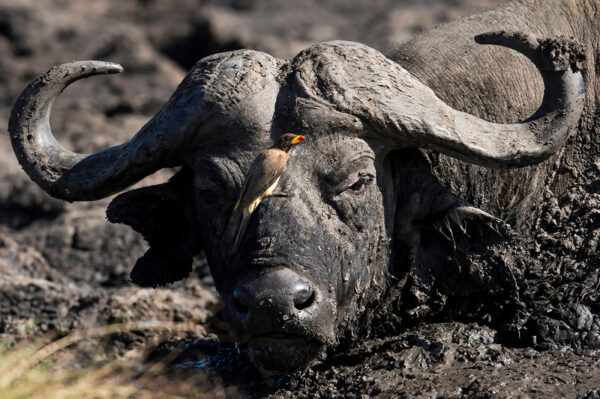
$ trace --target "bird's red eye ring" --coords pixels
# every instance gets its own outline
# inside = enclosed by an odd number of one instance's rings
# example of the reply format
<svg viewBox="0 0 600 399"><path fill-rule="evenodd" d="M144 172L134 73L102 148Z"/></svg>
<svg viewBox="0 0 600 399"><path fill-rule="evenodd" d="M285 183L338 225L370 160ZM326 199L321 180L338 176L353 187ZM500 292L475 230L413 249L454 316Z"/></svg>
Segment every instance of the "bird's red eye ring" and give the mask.
<svg viewBox="0 0 600 399"><path fill-rule="evenodd" d="M286 141L290 141L291 137L287 136L286 139Z"/></svg>

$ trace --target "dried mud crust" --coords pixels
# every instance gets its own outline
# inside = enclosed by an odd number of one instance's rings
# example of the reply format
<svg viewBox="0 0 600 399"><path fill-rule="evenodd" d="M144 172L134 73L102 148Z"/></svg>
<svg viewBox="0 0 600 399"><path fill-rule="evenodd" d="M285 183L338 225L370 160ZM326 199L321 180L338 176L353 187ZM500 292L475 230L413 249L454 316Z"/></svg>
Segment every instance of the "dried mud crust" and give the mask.
<svg viewBox="0 0 600 399"><path fill-rule="evenodd" d="M558 37L558 38L542 40L540 44L540 50L542 54L542 59L545 61L543 66L545 70L558 71L566 71L569 67L574 71L579 71L583 68L586 56L584 46L573 39L569 39L563 36Z"/></svg>
<svg viewBox="0 0 600 399"><path fill-rule="evenodd" d="M207 372L222 377L222 382L239 387L249 397L465 397L555 396L599 398L599 352L581 349L598 335L600 248L600 153L600 131L594 130L590 138L574 137L567 145L572 162L557 167L555 176L549 182L542 213L531 240L513 241L519 249L491 248L488 259L471 259L472 264L484 267L486 262L511 262L520 268L517 306L482 309L472 306L457 307L456 318L487 320L498 329L457 323L428 323L399 332L393 322L380 328L380 337L332 357L306 371L275 380L270 387L232 344L186 340L179 364L211 360L214 368L190 368L190 372ZM27 82L50 66L75 59L104 59L124 64L125 75L89 79L63 94L52 115L52 126L60 141L74 151L92 152L129 139L169 97L195 58L239 47L261 49L281 58L291 56L312 43L334 39L359 40L382 50L432 25L503 2L478 0L367 3L357 1L309 2L300 13L291 1L144 1L83 3L73 0L40 2L33 0L11 0L0 3L0 122L6 126L11 105ZM50 199L21 172L6 137L0 137L0 341L15 341L56 328L63 332L114 322L144 320L187 321L205 324L218 310L218 300L200 258L198 268L187 280L161 289L144 289L131 285L128 273L147 247L141 237L125 227L108 224L104 218L108 201L70 204ZM115 355L147 340L144 335L123 335L115 338ZM170 171L151 178L143 184L165 182ZM499 342L507 337L525 348L502 346ZM600 126L596 117L589 115L583 127ZM33 330L24 334L23 326L34 319ZM510 320L494 320L494 315L514 315ZM166 349L179 350L175 340ZM560 46L547 51L564 51ZM326 20L327 29L318 28Z"/></svg>

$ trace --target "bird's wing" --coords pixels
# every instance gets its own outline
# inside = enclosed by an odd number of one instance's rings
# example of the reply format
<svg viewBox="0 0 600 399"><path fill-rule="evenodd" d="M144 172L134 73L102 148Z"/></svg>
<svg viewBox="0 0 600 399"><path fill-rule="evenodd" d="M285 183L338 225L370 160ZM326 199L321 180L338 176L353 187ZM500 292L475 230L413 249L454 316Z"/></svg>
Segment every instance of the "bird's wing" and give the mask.
<svg viewBox="0 0 600 399"><path fill-rule="evenodd" d="M239 199L234 208L234 212L239 209L245 208L258 198L270 187L274 184L281 175L285 167L287 159L287 154L283 151L276 149L270 149L260 153L253 162L248 173Z"/></svg>

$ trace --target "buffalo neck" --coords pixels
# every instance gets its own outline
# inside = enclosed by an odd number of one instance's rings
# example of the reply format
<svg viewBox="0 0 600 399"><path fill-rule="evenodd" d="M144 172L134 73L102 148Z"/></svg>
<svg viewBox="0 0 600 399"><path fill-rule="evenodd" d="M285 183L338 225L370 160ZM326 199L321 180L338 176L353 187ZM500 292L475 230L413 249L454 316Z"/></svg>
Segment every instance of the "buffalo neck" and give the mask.
<svg viewBox="0 0 600 399"><path fill-rule="evenodd" d="M390 58L398 62L435 92L444 101L460 111L464 111L494 122L505 123L525 119L535 111L541 102L543 91L541 78L535 66L514 51L494 46L484 46L476 44L473 39L476 35L489 31L508 30L528 32L542 38L551 38L562 35L575 38L586 46L588 58L585 73L588 113L596 110L595 95L596 91L595 60L600 40L598 11L600 7L600 0L520 0L481 14L463 18L455 22L436 28L401 46L390 54Z"/></svg>
<svg viewBox="0 0 600 399"><path fill-rule="evenodd" d="M399 63L418 79L432 89L439 98L457 110L469 113L492 122L507 123L525 120L535 112L541 103L544 91L543 83L538 70L532 63L514 51L496 46L485 46L475 43L474 37L484 32L506 30L527 32L541 38L553 38L559 36L573 37L585 46L588 59L583 73L586 87L586 103L583 119L583 130L593 125L597 106L596 94L598 89L595 68L595 59L599 44L598 13L600 0L519 0L478 15L467 17L427 32L401 46L390 54L390 58ZM540 165L512 171L491 170L468 164L457 165L453 159L441 157L435 174L444 185L454 184L456 194L489 213L501 217L516 229L524 231L535 221L536 213L529 210L538 208L544 189L544 180L536 177L548 173L551 164L557 160L559 155ZM458 178L445 171L461 168L462 174ZM578 151L574 146L565 151ZM482 191L475 187L485 187Z"/></svg>

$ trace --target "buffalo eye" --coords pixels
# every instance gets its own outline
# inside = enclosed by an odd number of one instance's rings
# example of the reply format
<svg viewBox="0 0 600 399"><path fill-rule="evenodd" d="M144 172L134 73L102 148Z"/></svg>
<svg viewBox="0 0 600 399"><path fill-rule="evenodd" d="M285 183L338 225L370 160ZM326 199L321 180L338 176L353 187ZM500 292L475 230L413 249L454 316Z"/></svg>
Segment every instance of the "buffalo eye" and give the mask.
<svg viewBox="0 0 600 399"><path fill-rule="evenodd" d="M373 177L369 175L363 175L365 176L360 176L358 180L356 181L350 186L344 191L346 191L352 194L358 194L364 191L365 187L373 182Z"/></svg>
<svg viewBox="0 0 600 399"><path fill-rule="evenodd" d="M201 190L199 190L199 194L203 200L207 203L213 203L217 201L219 197L217 193L211 190L205 189Z"/></svg>

